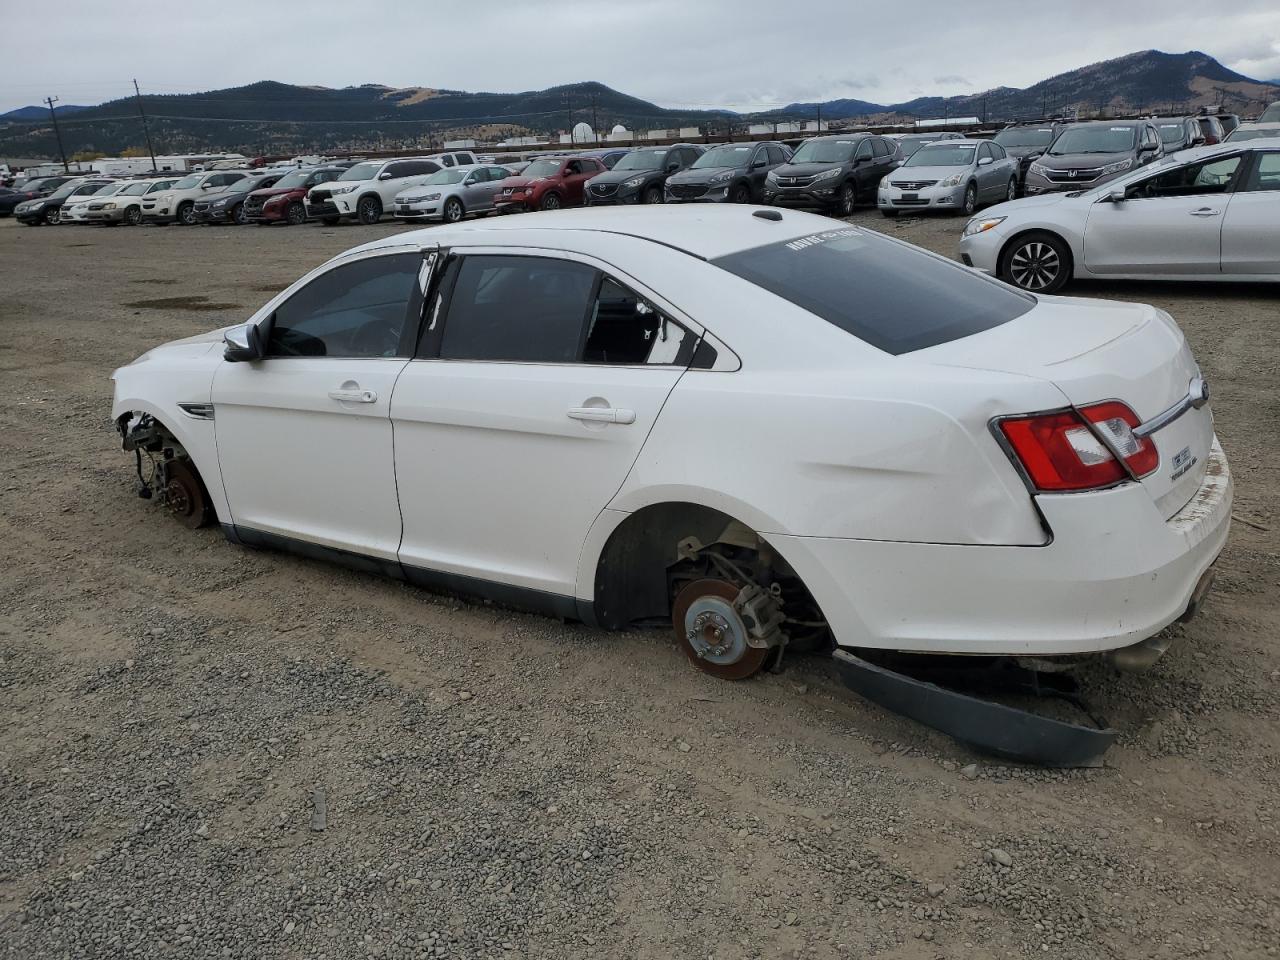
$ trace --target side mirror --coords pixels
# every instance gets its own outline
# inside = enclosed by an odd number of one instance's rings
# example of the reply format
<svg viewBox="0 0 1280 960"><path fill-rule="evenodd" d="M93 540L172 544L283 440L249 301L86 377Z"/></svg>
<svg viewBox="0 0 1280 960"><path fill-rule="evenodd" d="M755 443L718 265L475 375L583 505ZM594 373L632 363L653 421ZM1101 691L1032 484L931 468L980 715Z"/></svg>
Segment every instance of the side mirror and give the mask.
<svg viewBox="0 0 1280 960"><path fill-rule="evenodd" d="M392 174L388 171L384 171L378 175L378 180L382 181L392 179Z"/></svg>
<svg viewBox="0 0 1280 960"><path fill-rule="evenodd" d="M896 159L891 165L892 169L896 169L902 167L906 161L902 159Z"/></svg>
<svg viewBox="0 0 1280 960"><path fill-rule="evenodd" d="M763 159L755 161L752 165L752 169L762 169L768 165L768 161Z"/></svg>
<svg viewBox="0 0 1280 960"><path fill-rule="evenodd" d="M1122 189L1116 189L1109 192L1104 199L1107 202L1115 204L1123 203L1126 199L1126 192Z"/></svg>
<svg viewBox="0 0 1280 960"><path fill-rule="evenodd" d="M228 329L224 334L224 359L229 362L251 362L262 359L265 354L261 331L257 325L245 323Z"/></svg>
<svg viewBox="0 0 1280 960"><path fill-rule="evenodd" d="M672 162L667 165L667 173L672 173L677 172L680 168L680 164L677 162Z"/></svg>
<svg viewBox="0 0 1280 960"><path fill-rule="evenodd" d="M978 160L978 166L986 166L991 164L995 161L990 157L983 157Z"/></svg>
<svg viewBox="0 0 1280 960"><path fill-rule="evenodd" d="M201 189L206 190L212 188L213 184L206 182L201 184Z"/></svg>

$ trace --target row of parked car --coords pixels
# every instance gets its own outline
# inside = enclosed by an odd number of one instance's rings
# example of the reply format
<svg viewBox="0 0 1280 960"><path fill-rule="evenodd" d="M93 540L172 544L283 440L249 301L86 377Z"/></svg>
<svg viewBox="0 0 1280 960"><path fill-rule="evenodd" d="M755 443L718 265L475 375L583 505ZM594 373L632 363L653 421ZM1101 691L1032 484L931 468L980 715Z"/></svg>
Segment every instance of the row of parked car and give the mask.
<svg viewBox="0 0 1280 960"><path fill-rule="evenodd" d="M754 203L820 209L846 217L860 204L876 205L886 217L933 211L970 215L979 207L1028 195L1093 188L1175 152L1203 145L1267 135L1276 124L1239 125L1232 115L1070 123L1055 121L1010 125L990 139L970 139L958 133L881 134L854 132L809 138L794 151L782 142L671 145L582 151L516 163L495 163L466 150L403 158L333 161L297 169L214 170L129 180L54 177L28 183L8 196L0 194L0 216L11 211L23 223L184 224L336 224L345 219L371 225L388 215L403 221L459 221L468 216L601 205L700 202Z"/></svg>

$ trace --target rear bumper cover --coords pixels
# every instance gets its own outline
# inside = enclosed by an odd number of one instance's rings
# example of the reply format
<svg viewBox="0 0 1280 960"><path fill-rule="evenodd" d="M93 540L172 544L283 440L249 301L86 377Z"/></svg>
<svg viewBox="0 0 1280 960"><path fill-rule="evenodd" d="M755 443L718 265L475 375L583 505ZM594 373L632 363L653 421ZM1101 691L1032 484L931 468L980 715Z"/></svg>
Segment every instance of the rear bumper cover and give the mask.
<svg viewBox="0 0 1280 960"><path fill-rule="evenodd" d="M1232 486L1227 460L1215 438L1205 477L1193 499L1168 521L1164 520L1146 490L1136 483L1092 493L1038 496L1036 501L1055 538L1044 546L953 545L767 535L804 581L823 610L840 646L921 652L1039 656L1096 653L1141 643L1184 615L1197 597L1197 587L1221 550L1229 533Z"/></svg>

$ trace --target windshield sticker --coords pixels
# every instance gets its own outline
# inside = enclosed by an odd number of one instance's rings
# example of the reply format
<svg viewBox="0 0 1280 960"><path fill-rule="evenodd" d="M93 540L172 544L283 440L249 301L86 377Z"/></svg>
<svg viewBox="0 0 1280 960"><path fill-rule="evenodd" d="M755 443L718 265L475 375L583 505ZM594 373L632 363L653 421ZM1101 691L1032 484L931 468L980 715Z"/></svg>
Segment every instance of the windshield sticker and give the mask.
<svg viewBox="0 0 1280 960"><path fill-rule="evenodd" d="M830 241L859 235L859 229L851 228L806 236L786 243L786 248L794 251L798 251Z"/></svg>
<svg viewBox="0 0 1280 960"><path fill-rule="evenodd" d="M1112 132L1127 132L1131 129L1127 127L1113 127L1109 129Z"/></svg>

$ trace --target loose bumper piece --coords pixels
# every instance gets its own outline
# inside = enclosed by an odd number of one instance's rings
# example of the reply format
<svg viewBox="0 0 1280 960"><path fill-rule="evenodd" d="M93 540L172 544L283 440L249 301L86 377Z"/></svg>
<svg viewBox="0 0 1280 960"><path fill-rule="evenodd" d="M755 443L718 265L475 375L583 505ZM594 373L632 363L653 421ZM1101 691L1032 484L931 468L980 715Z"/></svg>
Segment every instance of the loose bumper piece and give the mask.
<svg viewBox="0 0 1280 960"><path fill-rule="evenodd" d="M923 723L979 750L1014 761L1053 767L1100 767L1102 758L1115 740L1118 733L1093 717L1080 699L1075 681L1065 675L1035 673L1002 660L997 667L929 670L929 676L949 679L959 685L1066 700L1082 710L1096 725L1092 727L1049 718L880 667L841 649L832 655L844 683L854 691L885 708Z"/></svg>

